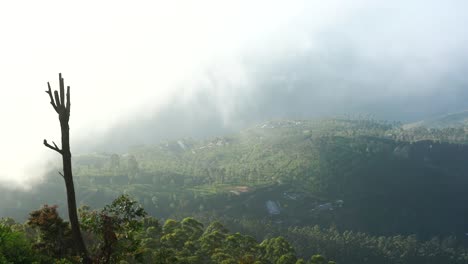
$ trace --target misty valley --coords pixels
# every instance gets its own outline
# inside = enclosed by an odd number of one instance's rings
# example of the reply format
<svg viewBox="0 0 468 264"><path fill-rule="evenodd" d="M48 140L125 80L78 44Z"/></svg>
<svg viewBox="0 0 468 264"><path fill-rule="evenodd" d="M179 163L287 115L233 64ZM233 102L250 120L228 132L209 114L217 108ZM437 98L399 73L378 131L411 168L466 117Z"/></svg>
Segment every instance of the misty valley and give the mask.
<svg viewBox="0 0 468 264"><path fill-rule="evenodd" d="M132 240L128 238L124 245L131 248L118 258L127 262L168 263L335 263L430 263L468 263L468 218L466 190L468 186L468 162L468 133L463 122L459 123L461 116L442 118L421 123L404 124L362 119L279 120L260 123L235 133L204 139L183 138L154 145L135 146L122 153L94 153L75 155L73 159L74 180L82 225L92 234L91 219L108 208L144 209L148 216L135 215L118 230L131 233ZM0 204L0 216L14 218L16 222L5 218L0 226L23 231L27 237L41 236L40 231L32 232L30 213L45 204L59 206L48 211L66 218L66 199L62 178L57 173L58 167L51 170L42 184L27 192L3 189ZM220 244L208 252L206 240L214 224L224 231L217 233ZM127 203L128 208L116 203L116 197ZM225 248L225 239L232 242L232 248ZM90 244L94 236L84 235ZM54 252L59 257L67 254ZM29 224L20 225L27 220Z"/></svg>
<svg viewBox="0 0 468 264"><path fill-rule="evenodd" d="M394 0L292 0L282 1L216 0L88 1L0 1L0 226L0 264L468 264L468 1Z"/></svg>

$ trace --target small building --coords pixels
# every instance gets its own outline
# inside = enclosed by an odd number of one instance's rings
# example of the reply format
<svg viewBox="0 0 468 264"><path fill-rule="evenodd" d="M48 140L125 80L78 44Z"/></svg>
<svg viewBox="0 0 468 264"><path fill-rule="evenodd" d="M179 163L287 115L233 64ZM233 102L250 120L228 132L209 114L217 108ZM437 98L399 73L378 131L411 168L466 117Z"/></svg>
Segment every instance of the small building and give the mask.
<svg viewBox="0 0 468 264"><path fill-rule="evenodd" d="M334 209L332 203L324 203L326 204L322 204L318 206L317 207L316 209L321 211L332 210Z"/></svg>
<svg viewBox="0 0 468 264"><path fill-rule="evenodd" d="M278 204L276 202L269 200L266 203L266 207L269 214L272 215L276 215L280 214L280 210Z"/></svg>

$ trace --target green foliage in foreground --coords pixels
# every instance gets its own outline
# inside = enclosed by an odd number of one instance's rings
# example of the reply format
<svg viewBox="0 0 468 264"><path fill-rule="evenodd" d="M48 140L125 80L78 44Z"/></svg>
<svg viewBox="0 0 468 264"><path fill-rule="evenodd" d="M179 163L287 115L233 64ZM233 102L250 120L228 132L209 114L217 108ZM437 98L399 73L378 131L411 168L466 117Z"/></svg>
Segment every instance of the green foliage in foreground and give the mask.
<svg viewBox="0 0 468 264"><path fill-rule="evenodd" d="M0 263L32 263L40 258L39 254L33 250L31 241L27 239L26 234L23 232L15 229L14 223L8 219L1 219L0 224Z"/></svg>
<svg viewBox="0 0 468 264"><path fill-rule="evenodd" d="M93 211L86 207L80 208L80 217L87 244L90 250L94 263L184 263L201 264L220 263L267 264L326 263L324 258L319 255L315 256L308 262L298 258L294 249L283 237L268 238L259 244L253 237L239 233L230 233L220 222L213 222L206 227L200 222L190 217L178 221L171 219L166 220L162 225L155 218L147 217L144 209L127 195L121 195L111 204L100 210ZM64 222L58 215L56 207L45 206L31 213L27 225L21 225L5 220L0 224L0 263L80 263L72 247L70 240L68 223Z"/></svg>
<svg viewBox="0 0 468 264"><path fill-rule="evenodd" d="M95 263L172 263L213 264L217 263L268 264L334 264L326 258L336 259L337 263L360 264L365 263L398 264L406 263L417 264L447 263L456 264L468 263L468 251L460 246L454 239L419 241L413 236L376 237L363 233L349 231L339 232L335 228L325 229L318 227L291 227L283 230L279 227L267 222L221 218L222 223L215 220L206 225L189 216L181 220L168 219L163 223L152 217L147 217L143 208L127 195L122 195L109 205L99 210L91 210L87 207L80 208L80 217L87 244ZM73 250L70 240L68 223L59 217L55 206L45 206L40 209L32 212L26 225L17 224L10 219L3 219L0 223L0 263L80 263ZM260 243L252 236L245 234L263 234L264 238ZM229 232L226 226L232 227L236 232Z"/></svg>

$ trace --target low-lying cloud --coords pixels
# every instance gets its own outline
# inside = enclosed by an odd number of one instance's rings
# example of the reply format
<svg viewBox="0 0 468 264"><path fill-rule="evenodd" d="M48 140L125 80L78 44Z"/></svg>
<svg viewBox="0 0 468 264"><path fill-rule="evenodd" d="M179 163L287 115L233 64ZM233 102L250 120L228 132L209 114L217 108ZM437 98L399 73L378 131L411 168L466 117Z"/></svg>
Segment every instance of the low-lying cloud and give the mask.
<svg viewBox="0 0 468 264"><path fill-rule="evenodd" d="M154 143L161 139L181 136L202 136L238 128L259 120L275 118L304 118L355 113L371 113L379 118L410 120L446 112L462 110L468 106L466 83L468 35L463 28L468 19L463 12L468 6L462 1L246 1L154 1L125 4L118 1L74 3L31 1L26 8L20 2L0 3L0 59L1 113L3 146L0 156L0 182L24 184L40 178L50 161L57 157L42 145L42 139L59 140L59 124L45 92L47 80L57 88L58 72L62 72L67 86L71 85L72 101L71 120L72 150L122 149L131 144Z"/></svg>

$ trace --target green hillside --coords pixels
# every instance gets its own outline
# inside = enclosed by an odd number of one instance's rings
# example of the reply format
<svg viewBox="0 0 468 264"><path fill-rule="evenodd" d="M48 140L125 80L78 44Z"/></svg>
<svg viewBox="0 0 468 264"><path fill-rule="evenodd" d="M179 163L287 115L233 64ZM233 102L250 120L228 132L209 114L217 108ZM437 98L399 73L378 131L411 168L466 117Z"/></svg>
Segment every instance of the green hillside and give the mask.
<svg viewBox="0 0 468 264"><path fill-rule="evenodd" d="M468 215L463 206L468 200L462 195L468 184L467 171L468 147L464 145L466 135L457 130L415 130L407 131L387 123L364 120L334 120L298 121L293 120L273 121L258 125L233 135L205 140L184 139L166 142L159 145L136 147L121 155L114 154L84 155L75 157L75 172L83 202L93 204L97 199L103 203L121 192L129 193L139 198L149 212L165 217L175 214L188 214L204 212L261 218L271 218L283 225L334 224L341 228L364 231L376 234L418 234L424 237L442 234L447 235L464 234L468 227L463 219ZM271 200L281 213L272 215L265 204Z"/></svg>
<svg viewBox="0 0 468 264"><path fill-rule="evenodd" d="M158 145L133 147L125 153L98 153L74 156L74 170L79 203L100 209L121 194L129 194L140 202L149 214L159 219L180 219L193 216L205 223L220 220L231 230L250 234L260 241L272 236L285 236L298 251L299 256L308 258L317 253L325 253L326 257L340 261L354 259L352 263L401 263L397 259L409 260L414 257L420 263L437 263L441 259L458 257L463 264L465 251L462 247L468 245L465 234L468 230L468 218L466 190L468 186L468 155L467 134L463 128L428 129L424 128L404 129L397 124L367 120L329 119L325 120L283 120L266 122L231 135L203 140L185 139L164 142ZM0 214L24 219L30 211L45 203L58 205L62 209L66 208L61 178L52 171L46 182L29 193L5 191ZM438 253L432 257L428 257L435 247ZM349 240L355 241L351 250L348 246ZM366 257L371 251L375 258Z"/></svg>

